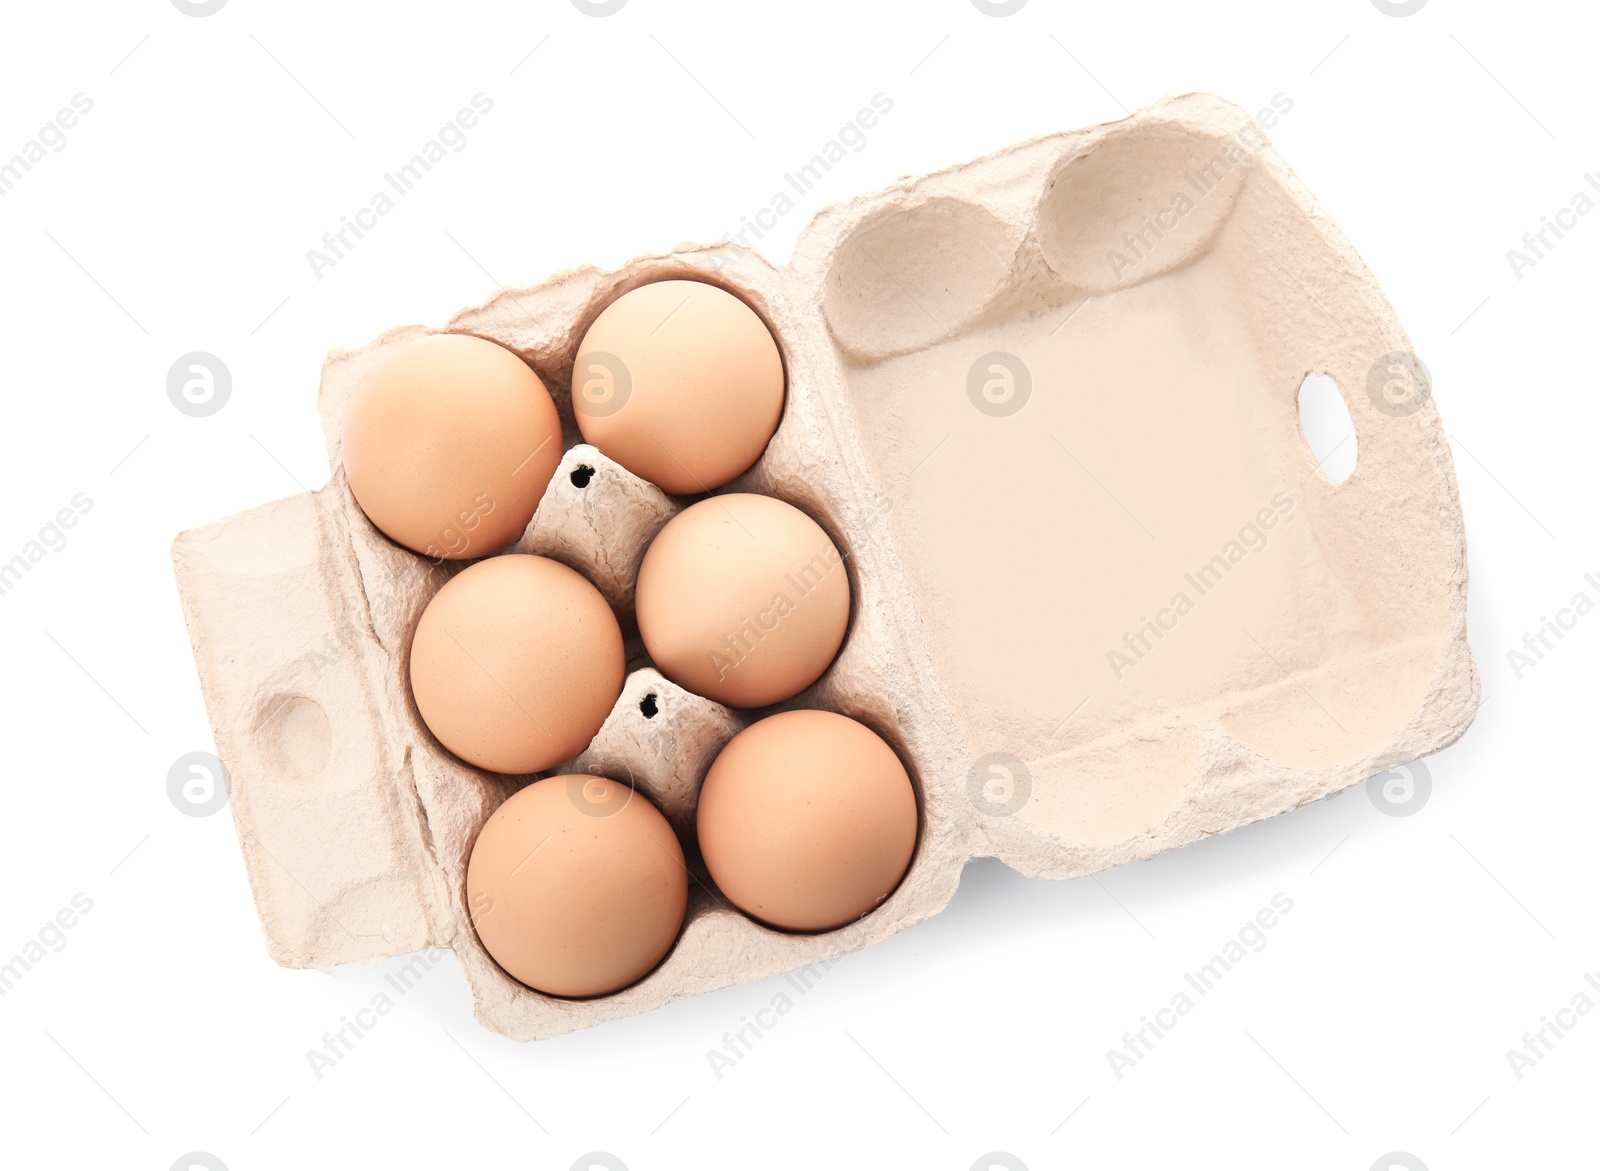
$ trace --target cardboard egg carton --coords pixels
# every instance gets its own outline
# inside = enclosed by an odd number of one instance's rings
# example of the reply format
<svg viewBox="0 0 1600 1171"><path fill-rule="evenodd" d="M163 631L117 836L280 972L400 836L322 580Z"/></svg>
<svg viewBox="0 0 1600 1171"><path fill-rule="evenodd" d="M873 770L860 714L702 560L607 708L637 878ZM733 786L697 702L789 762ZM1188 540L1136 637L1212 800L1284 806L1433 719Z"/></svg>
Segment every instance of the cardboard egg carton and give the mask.
<svg viewBox="0 0 1600 1171"><path fill-rule="evenodd" d="M1237 106L1186 95L1106 125L1047 136L820 212L782 269L735 245L681 248L607 272L582 268L461 313L444 328L490 338L528 360L559 404L568 450L517 550L556 557L588 575L620 612L631 668L619 701L587 751L555 772L593 771L631 782L666 811L691 856L690 911L679 943L647 979L612 996L578 1002L546 997L507 978L476 941L464 900L465 868L478 827L526 779L492 775L456 761L426 732L408 692L408 638L424 606L451 572L389 542L362 516L340 469L340 421L352 388L382 354L427 330L399 330L326 362L318 401L333 475L325 487L179 535L173 550L182 601L250 878L271 955L284 966L326 968L439 947L460 957L483 1025L516 1039L539 1039L844 954L922 921L947 905L970 856L995 856L1026 875L1063 879L1095 873L1295 808L1457 740L1475 715L1480 688L1467 643L1465 542L1450 452L1406 335L1365 264ZM787 370L786 413L763 458L727 490L768 493L804 509L828 531L850 566L854 608L845 647L822 679L787 705L837 710L877 729L902 755L919 793L920 837L907 878L876 910L842 931L802 936L764 928L725 904L698 863L691 836L697 788L717 750L751 718L679 688L650 668L629 614L636 570L652 535L683 505L578 441L569 395L572 362L587 325L621 292L666 277L709 280L745 298L773 329ZM1296 393L1309 372L1328 373L1343 390L1360 446L1355 473L1338 485L1321 472L1300 430Z"/></svg>

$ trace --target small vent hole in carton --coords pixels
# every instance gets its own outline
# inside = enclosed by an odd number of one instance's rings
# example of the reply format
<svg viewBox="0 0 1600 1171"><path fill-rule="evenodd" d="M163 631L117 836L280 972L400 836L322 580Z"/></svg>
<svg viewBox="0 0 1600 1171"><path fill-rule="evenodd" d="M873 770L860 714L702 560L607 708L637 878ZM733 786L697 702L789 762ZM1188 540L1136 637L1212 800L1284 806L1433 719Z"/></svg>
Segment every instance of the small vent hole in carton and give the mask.
<svg viewBox="0 0 1600 1171"><path fill-rule="evenodd" d="M641 714L647 719L653 719L659 712L656 693L648 693L641 701L639 706Z"/></svg>
<svg viewBox="0 0 1600 1171"><path fill-rule="evenodd" d="M571 472L570 479L572 484L577 488L582 489L587 487L595 473L595 469L588 465L580 465Z"/></svg>
<svg viewBox="0 0 1600 1171"><path fill-rule="evenodd" d="M1303 436L1320 471L1334 484L1342 484L1353 472L1357 464L1358 446L1356 431L1342 392L1333 378L1323 373L1310 373L1303 382L1298 395L1299 415Z"/></svg>

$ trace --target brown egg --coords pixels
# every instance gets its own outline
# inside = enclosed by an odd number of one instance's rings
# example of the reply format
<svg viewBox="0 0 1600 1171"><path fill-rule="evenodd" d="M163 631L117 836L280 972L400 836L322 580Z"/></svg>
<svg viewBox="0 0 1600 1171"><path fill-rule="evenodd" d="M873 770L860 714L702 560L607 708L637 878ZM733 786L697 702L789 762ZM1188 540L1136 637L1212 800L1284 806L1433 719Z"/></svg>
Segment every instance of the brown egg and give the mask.
<svg viewBox="0 0 1600 1171"><path fill-rule="evenodd" d="M626 468L673 494L695 494L718 488L746 470L761 456L778 425L784 402L784 372L777 345L761 318L739 298L709 283L671 279L643 286L617 297L596 319L581 342L572 381L574 410L583 438Z"/></svg>
<svg viewBox="0 0 1600 1171"><path fill-rule="evenodd" d="M842 643L850 615L849 579L841 555L825 532L807 514L775 498L750 494L725 494L695 504L668 521L647 550L637 579L636 612L642 640L659 670L679 684L702 695L738 707L759 707L792 697L816 680L833 660Z"/></svg>
<svg viewBox="0 0 1600 1171"><path fill-rule="evenodd" d="M468 906L480 940L493 958L513 978L538 991L558 997L593 997L617 991L646 976L672 948L682 926L687 903L687 874L680 844L666 820L647 799L619 783L591 775L549 777L520 790L490 815L474 845L467 871Z"/></svg>
<svg viewBox="0 0 1600 1171"><path fill-rule="evenodd" d="M405 344L368 371L355 389L343 420L342 460L353 495L373 524L398 543L434 559L471 559L491 554L521 538L562 455L561 425L555 407L541 380L519 357L493 342L467 335L439 334Z"/></svg>
<svg viewBox="0 0 1600 1171"><path fill-rule="evenodd" d="M616 618L598 590L577 572L549 558L506 554L470 565L445 584L425 608L413 637L410 662L411 688L423 721L444 746L466 762L500 773L521 774L547 769L579 753L594 737L620 694L624 672L623 640Z"/></svg>
<svg viewBox="0 0 1600 1171"><path fill-rule="evenodd" d="M784 930L814 932L840 928L871 911L895 889L910 864L918 829L917 803L909 776L894 751L880 737L859 722L828 711L799 710L778 714L753 724L731 740L714 761L700 793L697 815L698 841L709 872L727 899L752 917Z"/></svg>

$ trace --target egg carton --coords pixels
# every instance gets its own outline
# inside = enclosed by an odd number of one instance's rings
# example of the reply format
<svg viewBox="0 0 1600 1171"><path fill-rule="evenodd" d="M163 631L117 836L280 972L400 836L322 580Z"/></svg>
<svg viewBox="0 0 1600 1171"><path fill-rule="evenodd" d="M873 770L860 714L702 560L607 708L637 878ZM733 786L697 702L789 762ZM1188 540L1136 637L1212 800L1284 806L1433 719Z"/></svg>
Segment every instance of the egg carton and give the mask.
<svg viewBox="0 0 1600 1171"><path fill-rule="evenodd" d="M332 475L326 486L181 534L172 548L180 594L255 901L275 961L318 969L444 947L458 955L484 1026L518 1040L547 1037L847 954L929 918L950 902L968 858L992 855L1025 875L1061 880L1093 874L1296 808L1457 740L1479 705L1480 685L1467 642L1465 540L1450 452L1420 363L1373 275L1241 109L1214 97L1189 94L1104 125L1046 136L819 212L782 268L735 244L681 247L607 272L588 267L497 296L443 327L493 340L525 358L553 393L567 451L516 551L553 556L586 574L620 613L630 666L621 697L588 749L553 772L592 771L630 782L658 804L684 839L692 873L687 921L674 950L646 979L616 994L580 1002L549 997L510 980L476 940L463 894L470 847L489 813L529 778L496 776L457 761L425 729L407 688L409 639L423 607L453 571L390 543L363 517L340 467L340 422L354 385L384 354L429 330L403 328L325 363L318 402ZM754 717L687 692L651 668L630 616L635 574L650 539L684 505L581 442L570 403L576 345L605 305L635 286L672 277L710 281L743 297L773 330L787 371L786 412L764 456L726 490L769 494L803 509L825 528L850 566L853 612L845 646L823 678L783 707L823 707L861 720L886 738L905 761L919 795L919 839L907 877L879 907L846 928L813 936L770 930L729 907L707 877L691 839L697 787L719 748ZM1319 467L1300 428L1296 393L1314 371L1341 387L1360 449L1354 473L1337 485Z"/></svg>

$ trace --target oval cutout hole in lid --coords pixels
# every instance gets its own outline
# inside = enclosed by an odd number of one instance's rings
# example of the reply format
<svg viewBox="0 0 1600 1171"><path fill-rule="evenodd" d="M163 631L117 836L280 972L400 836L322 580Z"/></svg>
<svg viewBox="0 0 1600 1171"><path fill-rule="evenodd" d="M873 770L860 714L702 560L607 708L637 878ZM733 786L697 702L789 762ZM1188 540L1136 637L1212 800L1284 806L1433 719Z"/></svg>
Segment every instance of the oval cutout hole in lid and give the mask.
<svg viewBox="0 0 1600 1171"><path fill-rule="evenodd" d="M1302 435L1320 472L1335 484L1342 484L1355 471L1358 455L1358 441L1354 425L1343 395L1336 381L1327 374L1314 372L1307 375L1298 392L1298 406Z"/></svg>

